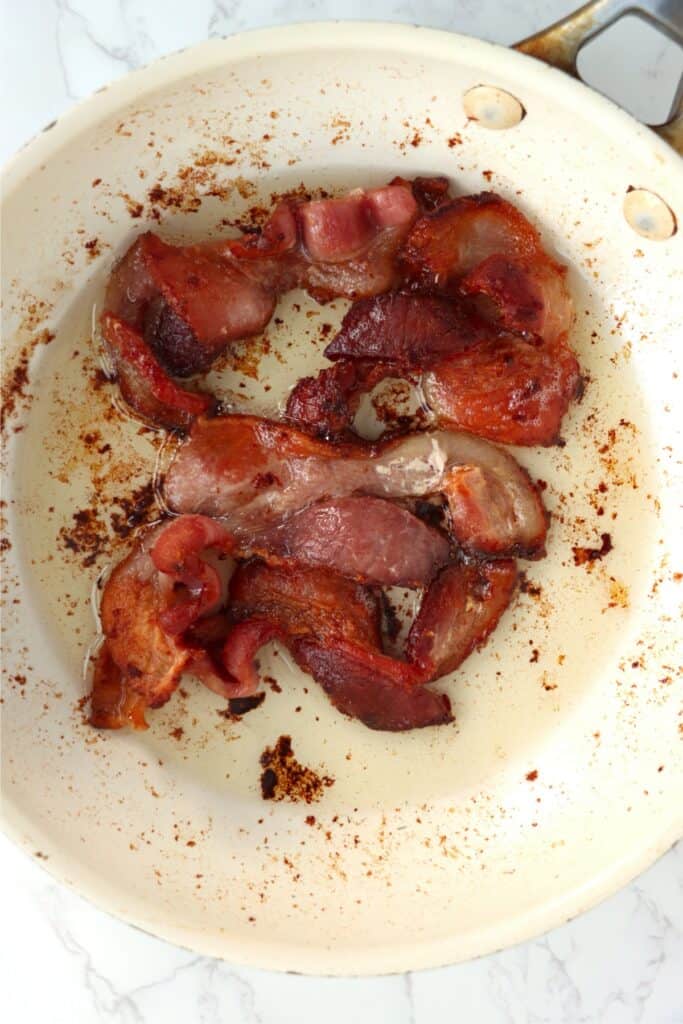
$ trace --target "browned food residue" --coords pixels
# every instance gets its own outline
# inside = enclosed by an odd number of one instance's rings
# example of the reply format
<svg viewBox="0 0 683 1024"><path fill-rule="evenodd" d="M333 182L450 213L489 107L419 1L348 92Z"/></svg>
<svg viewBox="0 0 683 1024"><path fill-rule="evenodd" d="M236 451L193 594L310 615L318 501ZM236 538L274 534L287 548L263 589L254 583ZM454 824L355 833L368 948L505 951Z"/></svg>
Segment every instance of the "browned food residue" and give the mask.
<svg viewBox="0 0 683 1024"><path fill-rule="evenodd" d="M262 796L264 800L287 800L293 802L303 801L310 803L317 801L322 797L324 789L334 785L334 779L326 775L320 775L312 769L302 765L295 759L292 748L290 735L281 735L273 748L267 746L260 758L260 763L263 769L260 780Z"/></svg>
<svg viewBox="0 0 683 1024"><path fill-rule="evenodd" d="M37 334L22 348L12 369L5 372L2 388L0 411L0 429L4 430L7 423L22 403L28 403L31 396L28 390L29 380L29 366L35 348L40 344L49 344L55 337L54 333L46 329Z"/></svg>
<svg viewBox="0 0 683 1024"><path fill-rule="evenodd" d="M127 496L113 498L112 503L120 508L110 513L111 528L119 538L125 539L139 526L148 522L157 515L155 500L154 484L151 480L135 489Z"/></svg>
<svg viewBox="0 0 683 1024"><path fill-rule="evenodd" d="M59 529L58 538L65 549L78 555L82 565L87 568L93 565L99 556L108 550L108 538L106 525L95 508L84 508L73 513L71 523Z"/></svg>
<svg viewBox="0 0 683 1024"><path fill-rule="evenodd" d="M149 481L131 491L128 495L112 497L108 526L97 500L92 505L73 512L70 523L61 527L58 533L58 540L64 550L71 552L78 556L78 561L86 568L92 566L102 554L110 554L117 540L126 540L137 528L158 518L158 514L153 483ZM94 431L81 436L85 446L96 447L101 439L98 431Z"/></svg>
<svg viewBox="0 0 683 1024"><path fill-rule="evenodd" d="M218 713L221 717L234 722L239 721L243 715L255 709L261 705L265 699L265 692L261 692L253 695L229 699L227 708L221 709Z"/></svg>
<svg viewBox="0 0 683 1024"><path fill-rule="evenodd" d="M601 559L611 551L613 547L611 537L609 533L601 533L601 545L599 548L577 547L572 548L574 559L574 563L578 566L593 562Z"/></svg>
<svg viewBox="0 0 683 1024"><path fill-rule="evenodd" d="M524 571L519 573L519 588L521 593L526 594L537 600L542 594L542 587L529 579Z"/></svg>

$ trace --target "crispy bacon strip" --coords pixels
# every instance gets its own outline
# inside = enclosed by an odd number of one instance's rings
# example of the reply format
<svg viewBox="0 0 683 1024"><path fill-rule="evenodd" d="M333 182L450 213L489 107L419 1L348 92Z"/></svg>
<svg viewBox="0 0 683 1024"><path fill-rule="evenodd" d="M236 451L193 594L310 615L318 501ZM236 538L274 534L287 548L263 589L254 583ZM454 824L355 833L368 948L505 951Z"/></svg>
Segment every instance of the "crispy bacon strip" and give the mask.
<svg viewBox="0 0 683 1024"><path fill-rule="evenodd" d="M325 350L325 354L330 360L349 359L371 360L392 364L401 369L420 368L434 359L465 350L496 335L497 331L470 306L458 299L433 295L423 295L398 291L355 302L345 316L338 334Z"/></svg>
<svg viewBox="0 0 683 1024"><path fill-rule="evenodd" d="M145 727L144 707L159 707L169 699L189 661L190 653L164 631L159 623L159 612L163 605L157 574L149 556L149 549L155 534L151 531L138 543L130 555L115 567L104 588L100 612L105 641L98 655L91 698L91 723L99 727L118 728L129 720L137 727Z"/></svg>
<svg viewBox="0 0 683 1024"><path fill-rule="evenodd" d="M515 445L551 445L559 442L561 422L572 400L581 395L582 379L576 358L567 346L559 345L555 349L511 335L491 343L486 343L439 362L426 372L422 380L423 394L440 423L468 430L490 440Z"/></svg>
<svg viewBox="0 0 683 1024"><path fill-rule="evenodd" d="M223 259L213 243L185 246L171 246L148 231L134 242L112 273L105 299L105 311L116 315L143 334L145 341L166 371L175 376L185 376L206 370L230 341L260 333L271 317L276 301L275 294L243 273L235 263Z"/></svg>
<svg viewBox="0 0 683 1024"><path fill-rule="evenodd" d="M293 561L271 566L256 558L239 565L229 584L231 625L222 609L227 598L214 568L205 561L207 549L234 551L234 540L220 523L198 516L185 516L147 531L128 557L116 567L104 589L101 612L105 639L96 663L91 700L91 724L101 728L146 727L144 710L167 702L185 671L190 671L216 693L228 698L252 695L259 683L254 658L262 645L275 638L286 644L301 667L316 677L336 707L375 729L407 729L451 720L447 698L422 689L422 684L456 667L487 636L510 599L515 577L514 563L451 564L431 583L409 636L406 662L386 655L382 648L382 606L375 592L325 567L308 568Z"/></svg>
<svg viewBox="0 0 683 1024"><path fill-rule="evenodd" d="M348 574L383 583L403 582L423 586L449 558L449 546L444 537L408 512L387 501L369 498L349 498L336 505L332 501L302 512L270 529L268 536L236 539L221 522L196 515L178 517L145 533L129 556L116 567L104 589L101 611L105 640L96 661L91 702L91 723L99 727L117 728L128 723L145 728L144 708L159 706L170 697L185 670L190 670L215 692L229 698L248 694L256 676L250 679L244 667L254 661L242 657L240 674L234 673L222 655L228 624L222 611L227 592L216 567L207 560L207 551L245 556L256 548L279 564L296 560L316 564L327 563ZM392 530L398 529L400 546L394 548ZM230 649L234 654L241 649L234 636ZM257 633L258 646L266 641L264 632ZM251 626L246 635L254 643L254 630Z"/></svg>
<svg viewBox="0 0 683 1024"><path fill-rule="evenodd" d="M253 692L259 680L253 661L261 644L277 638L287 646L299 666L315 678L339 710L362 721L371 728L396 731L451 721L449 699L424 688L423 684L454 670L477 648L484 644L513 596L517 573L513 560L492 563L457 563L446 568L428 589L408 637L406 662L388 656L381 651L379 604L364 590L322 569L274 568L257 561L240 566L230 583L232 612L242 620L227 639L224 658L232 674L243 681L244 692Z"/></svg>
<svg viewBox="0 0 683 1024"><path fill-rule="evenodd" d="M374 729L399 730L445 723L452 720L448 698L421 688L424 672L383 654L381 649L379 605L369 591L324 569L273 568L258 561L240 566L232 578L230 590L232 612L245 622L236 628L234 640L238 653L231 653L232 637L226 641L226 662L234 673L245 672L245 679L254 682L253 658L262 638L271 639L276 636L286 644L298 664L321 684L336 707ZM250 627L248 654L245 658L244 631Z"/></svg>
<svg viewBox="0 0 683 1024"><path fill-rule="evenodd" d="M465 549L498 554L510 552L537 558L543 553L547 524L540 497L530 480L511 455L472 435L450 431L415 434L375 445L360 443L329 444L288 426L253 417L227 416L198 421L168 470L164 493L169 507L177 512L222 516L231 531L264 528L285 516L325 497L337 498L359 493L396 499L442 493L449 503L453 536ZM474 517L462 514L465 500L478 512ZM474 474L453 477L454 470L477 469Z"/></svg>
<svg viewBox="0 0 683 1024"><path fill-rule="evenodd" d="M126 558L115 567L104 588L101 606L101 621L105 639L96 661L91 699L91 723L99 727L118 728L130 721L137 728L145 727L144 709L159 707L168 700L176 688L184 671L191 669L213 688L230 695L229 680L211 671L210 638L186 633L199 617L210 612L221 598L214 585L214 570L199 559L198 552L210 545L225 550L227 532L213 521L199 517L184 517L147 531Z"/></svg>
<svg viewBox="0 0 683 1024"><path fill-rule="evenodd" d="M286 413L290 420L322 437L339 438L349 434L361 397L388 376L418 379L422 372L443 359L478 347L501 336L500 328L487 321L469 304L458 298L402 292L392 292L355 303L346 314L338 334L324 352L336 364L324 369L315 376L301 378L289 396Z"/></svg>
<svg viewBox="0 0 683 1024"><path fill-rule="evenodd" d="M293 654L299 666L314 677L337 709L350 717L359 719L370 729L388 731L403 731L430 726L448 724L454 720L448 696L414 684L413 680L420 675L409 666L383 655L349 646L341 642L333 647L324 647L314 640L301 639L293 646Z"/></svg>
<svg viewBox="0 0 683 1024"><path fill-rule="evenodd" d="M366 369L374 360L394 366L394 376L415 377L418 371L426 372L424 394L439 423L457 425L493 440L516 444L552 444L558 441L562 418L582 386L578 362L565 341L573 317L572 303L565 284L565 269L544 251L538 232L514 206L490 192L443 202L416 222L399 256L409 281L423 292L382 296L355 304L345 317L340 332L325 352L338 366L300 382L290 398L288 414L293 421L335 437L350 428L361 394L390 373L376 369L372 378ZM458 294L479 303L489 322L458 298Z"/></svg>
<svg viewBox="0 0 683 1024"><path fill-rule="evenodd" d="M407 657L414 664L438 677L454 671L475 649L483 645L497 624L513 595L517 577L516 563L510 559L493 562L456 564L445 568L426 593L409 635L407 645Z"/></svg>
<svg viewBox="0 0 683 1024"><path fill-rule="evenodd" d="M352 298L379 293L399 283L396 254L421 210L409 184L401 181L374 190L356 190L341 198L303 202L289 199L279 204L260 235L184 246L170 245L149 231L136 240L113 270L105 297L103 332L112 351L125 400L144 417L166 427L185 427L200 411L184 395L171 379L205 372L230 342L260 333L271 318L278 295L295 287L303 287L321 302L336 296Z"/></svg>
<svg viewBox="0 0 683 1024"><path fill-rule="evenodd" d="M564 281L566 268L551 258L543 248L539 233L516 207L494 193L485 192L478 195L460 197L442 205L416 222L399 256L408 279L423 288L451 289L458 286L467 294L482 294L492 303L505 327L536 333L550 345L566 340L574 309Z"/></svg>

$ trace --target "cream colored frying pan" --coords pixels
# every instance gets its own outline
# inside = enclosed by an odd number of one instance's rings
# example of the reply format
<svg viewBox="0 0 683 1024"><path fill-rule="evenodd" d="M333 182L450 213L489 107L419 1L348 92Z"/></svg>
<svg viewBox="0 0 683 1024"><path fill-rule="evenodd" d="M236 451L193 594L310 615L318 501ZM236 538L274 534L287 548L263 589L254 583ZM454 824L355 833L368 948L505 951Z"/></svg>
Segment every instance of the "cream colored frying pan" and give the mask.
<svg viewBox="0 0 683 1024"><path fill-rule="evenodd" d="M578 82L530 57L469 38L403 26L331 23L289 27L212 41L134 73L77 107L18 154L5 173L3 215L5 454L3 809L7 832L59 879L126 920L182 945L239 962L314 973L376 973L431 966L486 953L559 924L622 886L670 846L682 830L683 722L678 672L683 560L680 537L682 233L672 231L683 214L682 162L664 141ZM321 691L274 646L263 659L263 672L277 682L260 709L233 723L220 714L220 701L191 679L144 732L97 733L83 723L84 664L95 637L96 580L126 547L117 538L153 473L163 440L123 415L98 371L90 324L111 262L147 224L173 239L206 237L293 184L345 188L423 173L446 173L459 193L493 188L519 204L566 263L578 314L572 339L590 383L564 423L566 447L515 453L546 484L545 499L554 514L547 559L527 566L523 590L486 647L445 682L458 718L455 726L396 735L374 733L334 712ZM297 377L322 365L321 326L339 321L344 303L323 308L292 294L264 338L234 356L213 381L238 408L273 413ZM333 780L314 803L262 800L259 757L288 733L297 763ZM613 550L585 564L573 548L599 549L609 533Z"/></svg>

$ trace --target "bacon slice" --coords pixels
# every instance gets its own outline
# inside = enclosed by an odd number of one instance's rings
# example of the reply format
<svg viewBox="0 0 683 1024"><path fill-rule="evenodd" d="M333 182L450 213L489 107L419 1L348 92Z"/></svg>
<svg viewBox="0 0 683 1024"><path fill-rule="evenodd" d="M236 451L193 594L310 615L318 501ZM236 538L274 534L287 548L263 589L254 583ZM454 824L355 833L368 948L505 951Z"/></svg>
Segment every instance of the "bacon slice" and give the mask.
<svg viewBox="0 0 683 1024"><path fill-rule="evenodd" d="M91 724L114 729L129 720L138 727L145 727L144 707L159 707L169 699L190 659L190 652L165 633L159 621L159 613L162 603L157 572L148 554L156 532L152 530L113 571L104 588L100 613L105 640L97 659L91 703Z"/></svg>
<svg viewBox="0 0 683 1024"><path fill-rule="evenodd" d="M182 246L169 245L149 231L136 240L112 273L105 299L105 309L139 330L163 367L173 376L185 376L206 370L230 341L251 336L262 331L272 314L275 304L275 295L244 274L235 263L223 260L213 244Z"/></svg>
<svg viewBox="0 0 683 1024"><path fill-rule="evenodd" d="M441 422L471 431L493 441L522 445L558 443L562 420L572 400L581 395L582 379L576 358L565 345L553 349L510 335L505 340L483 345L438 363L424 375L422 384L426 400Z"/></svg>
<svg viewBox="0 0 683 1024"><path fill-rule="evenodd" d="M430 582L436 571L449 560L451 546L441 532L427 525L407 510L387 500L365 496L350 496L343 498L323 500L308 506L250 539L250 548L266 555L278 555L309 566L324 566L353 579L387 586L420 587Z"/></svg>
<svg viewBox="0 0 683 1024"><path fill-rule="evenodd" d="M381 649L379 604L367 590L326 570L273 568L259 562L250 562L238 568L231 582L231 609L254 631L248 635L253 644L249 650L250 661L246 668L246 680L253 680L253 658L261 637L270 638L276 636L284 642L301 668L314 676L338 709L375 729L398 730L441 724L452 720L448 698L421 688L424 672L383 654ZM231 654L231 637L226 644L226 662L236 674L245 663L244 633L236 628L237 654Z"/></svg>
<svg viewBox="0 0 683 1024"><path fill-rule="evenodd" d="M517 576L516 564L511 559L494 562L458 564L445 568L426 593L409 635L407 645L407 656L410 661L438 677L453 671L477 648L483 645L508 605L514 592Z"/></svg>
<svg viewBox="0 0 683 1024"><path fill-rule="evenodd" d="M454 720L448 696L415 684L414 679L420 677L409 666L390 658L360 649L353 649L341 643L337 646L325 648L315 641L302 639L296 642L293 648L293 656L302 669L310 673L323 688L333 705L344 714L358 719L371 729L387 731L403 731L430 726L448 724Z"/></svg>
<svg viewBox="0 0 683 1024"><path fill-rule="evenodd" d="M391 292L354 303L343 319L340 330L323 354L333 361L343 358L380 361L395 364L400 368L422 368L426 362L467 349L496 335L495 329L472 309L460 300L432 295L423 295L401 292Z"/></svg>
<svg viewBox="0 0 683 1024"><path fill-rule="evenodd" d="M270 320L279 294L301 286L322 302L337 296L353 298L383 292L400 281L395 256L420 210L409 183L402 182L367 191L357 190L344 197L307 202L288 200L279 204L260 235L184 246L170 245L149 231L137 239L114 268L105 297L103 332L113 355L124 399L143 417L165 427L185 427L211 402L207 395L200 410L171 379L205 372L230 342L259 334Z"/></svg>
<svg viewBox="0 0 683 1024"><path fill-rule="evenodd" d="M342 197L305 202L286 200L279 204L260 236L218 243L217 248L224 256L234 258L244 272L280 294L294 287L304 288L319 301L324 302L336 297L356 298L377 294L395 286L401 278L395 256L420 210L409 183L402 182L366 191L358 189Z"/></svg>
<svg viewBox="0 0 683 1024"><path fill-rule="evenodd" d="M321 370L317 375L300 378L290 393L286 408L286 417L296 425L323 439L338 440L346 438L352 440L357 437L351 428L363 394L370 391L385 378L400 375L392 364L359 360L341 359L332 366Z"/></svg>
<svg viewBox="0 0 683 1024"><path fill-rule="evenodd" d="M284 516L324 498L337 498L359 493L396 499L443 493L451 507L453 535L466 549L499 554L509 551L524 553L528 558L542 555L547 525L541 499L528 476L512 456L477 437L453 431L422 432L375 445L356 443L332 444L313 438L295 428L254 417L228 416L198 421L168 470L164 490L168 506L178 513L198 513L224 517L229 530L264 528ZM470 520L461 513L463 486L454 489L452 470L466 467L479 469L491 493L496 492L496 507ZM478 501L474 477L469 477L469 503ZM480 527L484 517L489 525L488 540Z"/></svg>
<svg viewBox="0 0 683 1024"><path fill-rule="evenodd" d="M110 313L104 313L101 319L102 332L115 369L122 397L138 414L151 423L170 429L186 429L196 418L209 410L214 403L213 398L206 394L187 390L176 384L161 366L139 332L124 321Z"/></svg>
<svg viewBox="0 0 683 1024"><path fill-rule="evenodd" d="M565 339L572 321L573 309L564 280L566 268L552 259L543 249L539 233L515 206L493 193L485 192L478 195L461 197L442 205L416 222L399 256L408 279L426 289L461 287L465 293L485 295L497 310L503 325L516 330L533 331L551 345Z"/></svg>
<svg viewBox="0 0 683 1024"><path fill-rule="evenodd" d="M221 581L217 570L199 556L209 547L231 554L236 547L232 537L221 524L202 516L183 516L170 523L161 531L149 553L156 569L165 575L169 583L174 586L173 597L177 596L175 588L180 587L182 596L179 600L169 600L168 606L159 613L159 621L167 634L176 635L184 632L198 619L214 610L221 598Z"/></svg>
<svg viewBox="0 0 683 1024"><path fill-rule="evenodd" d="M214 568L206 562L206 549L233 550L235 541L220 523L198 516L186 516L146 531L129 556L116 567L104 589L101 612L105 641L98 655L91 697L91 723L100 728L146 727L145 708L159 706L169 699L185 671L190 671L215 692L228 699L251 695L259 683L254 659L262 644L277 638L288 646L298 664L313 675L338 709L377 729L405 729L451 721L448 698L422 689L422 684L456 667L489 633L511 597L515 576L514 563L454 564L444 569L427 591L409 637L406 662L386 655L382 648L382 605L376 592L326 567L309 568L294 562L270 566L258 558L239 565L229 584L231 625L222 609L227 598Z"/></svg>
<svg viewBox="0 0 683 1024"><path fill-rule="evenodd" d="M168 700L176 688L184 671L191 669L214 689L225 692L227 678L211 669L211 638L205 634L183 635L180 627L187 631L200 616L208 614L219 600L211 567L198 560L198 552L209 545L225 549L227 533L220 525L197 517L188 517L155 527L143 534L130 554L115 567L104 588L100 611L104 642L97 656L91 699L91 723L99 727L117 728L129 722L138 728L145 728L144 709L159 707Z"/></svg>

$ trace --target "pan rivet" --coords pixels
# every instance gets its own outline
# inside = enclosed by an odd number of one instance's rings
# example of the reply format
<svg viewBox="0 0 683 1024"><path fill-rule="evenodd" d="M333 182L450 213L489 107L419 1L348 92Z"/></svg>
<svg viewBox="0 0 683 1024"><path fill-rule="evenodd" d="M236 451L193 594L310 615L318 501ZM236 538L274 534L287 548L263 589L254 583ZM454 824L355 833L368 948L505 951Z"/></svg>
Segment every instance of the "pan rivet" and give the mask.
<svg viewBox="0 0 683 1024"><path fill-rule="evenodd" d="M645 238L659 241L669 239L676 231L677 226L675 215L668 205L656 194L648 190L630 187L627 192L623 205L624 215L629 225L636 233Z"/></svg>
<svg viewBox="0 0 683 1024"><path fill-rule="evenodd" d="M476 120L485 128L499 130L514 127L524 118L526 112L521 102L508 92L492 86L479 85L470 89L464 94L463 103L465 111L469 119Z"/></svg>

